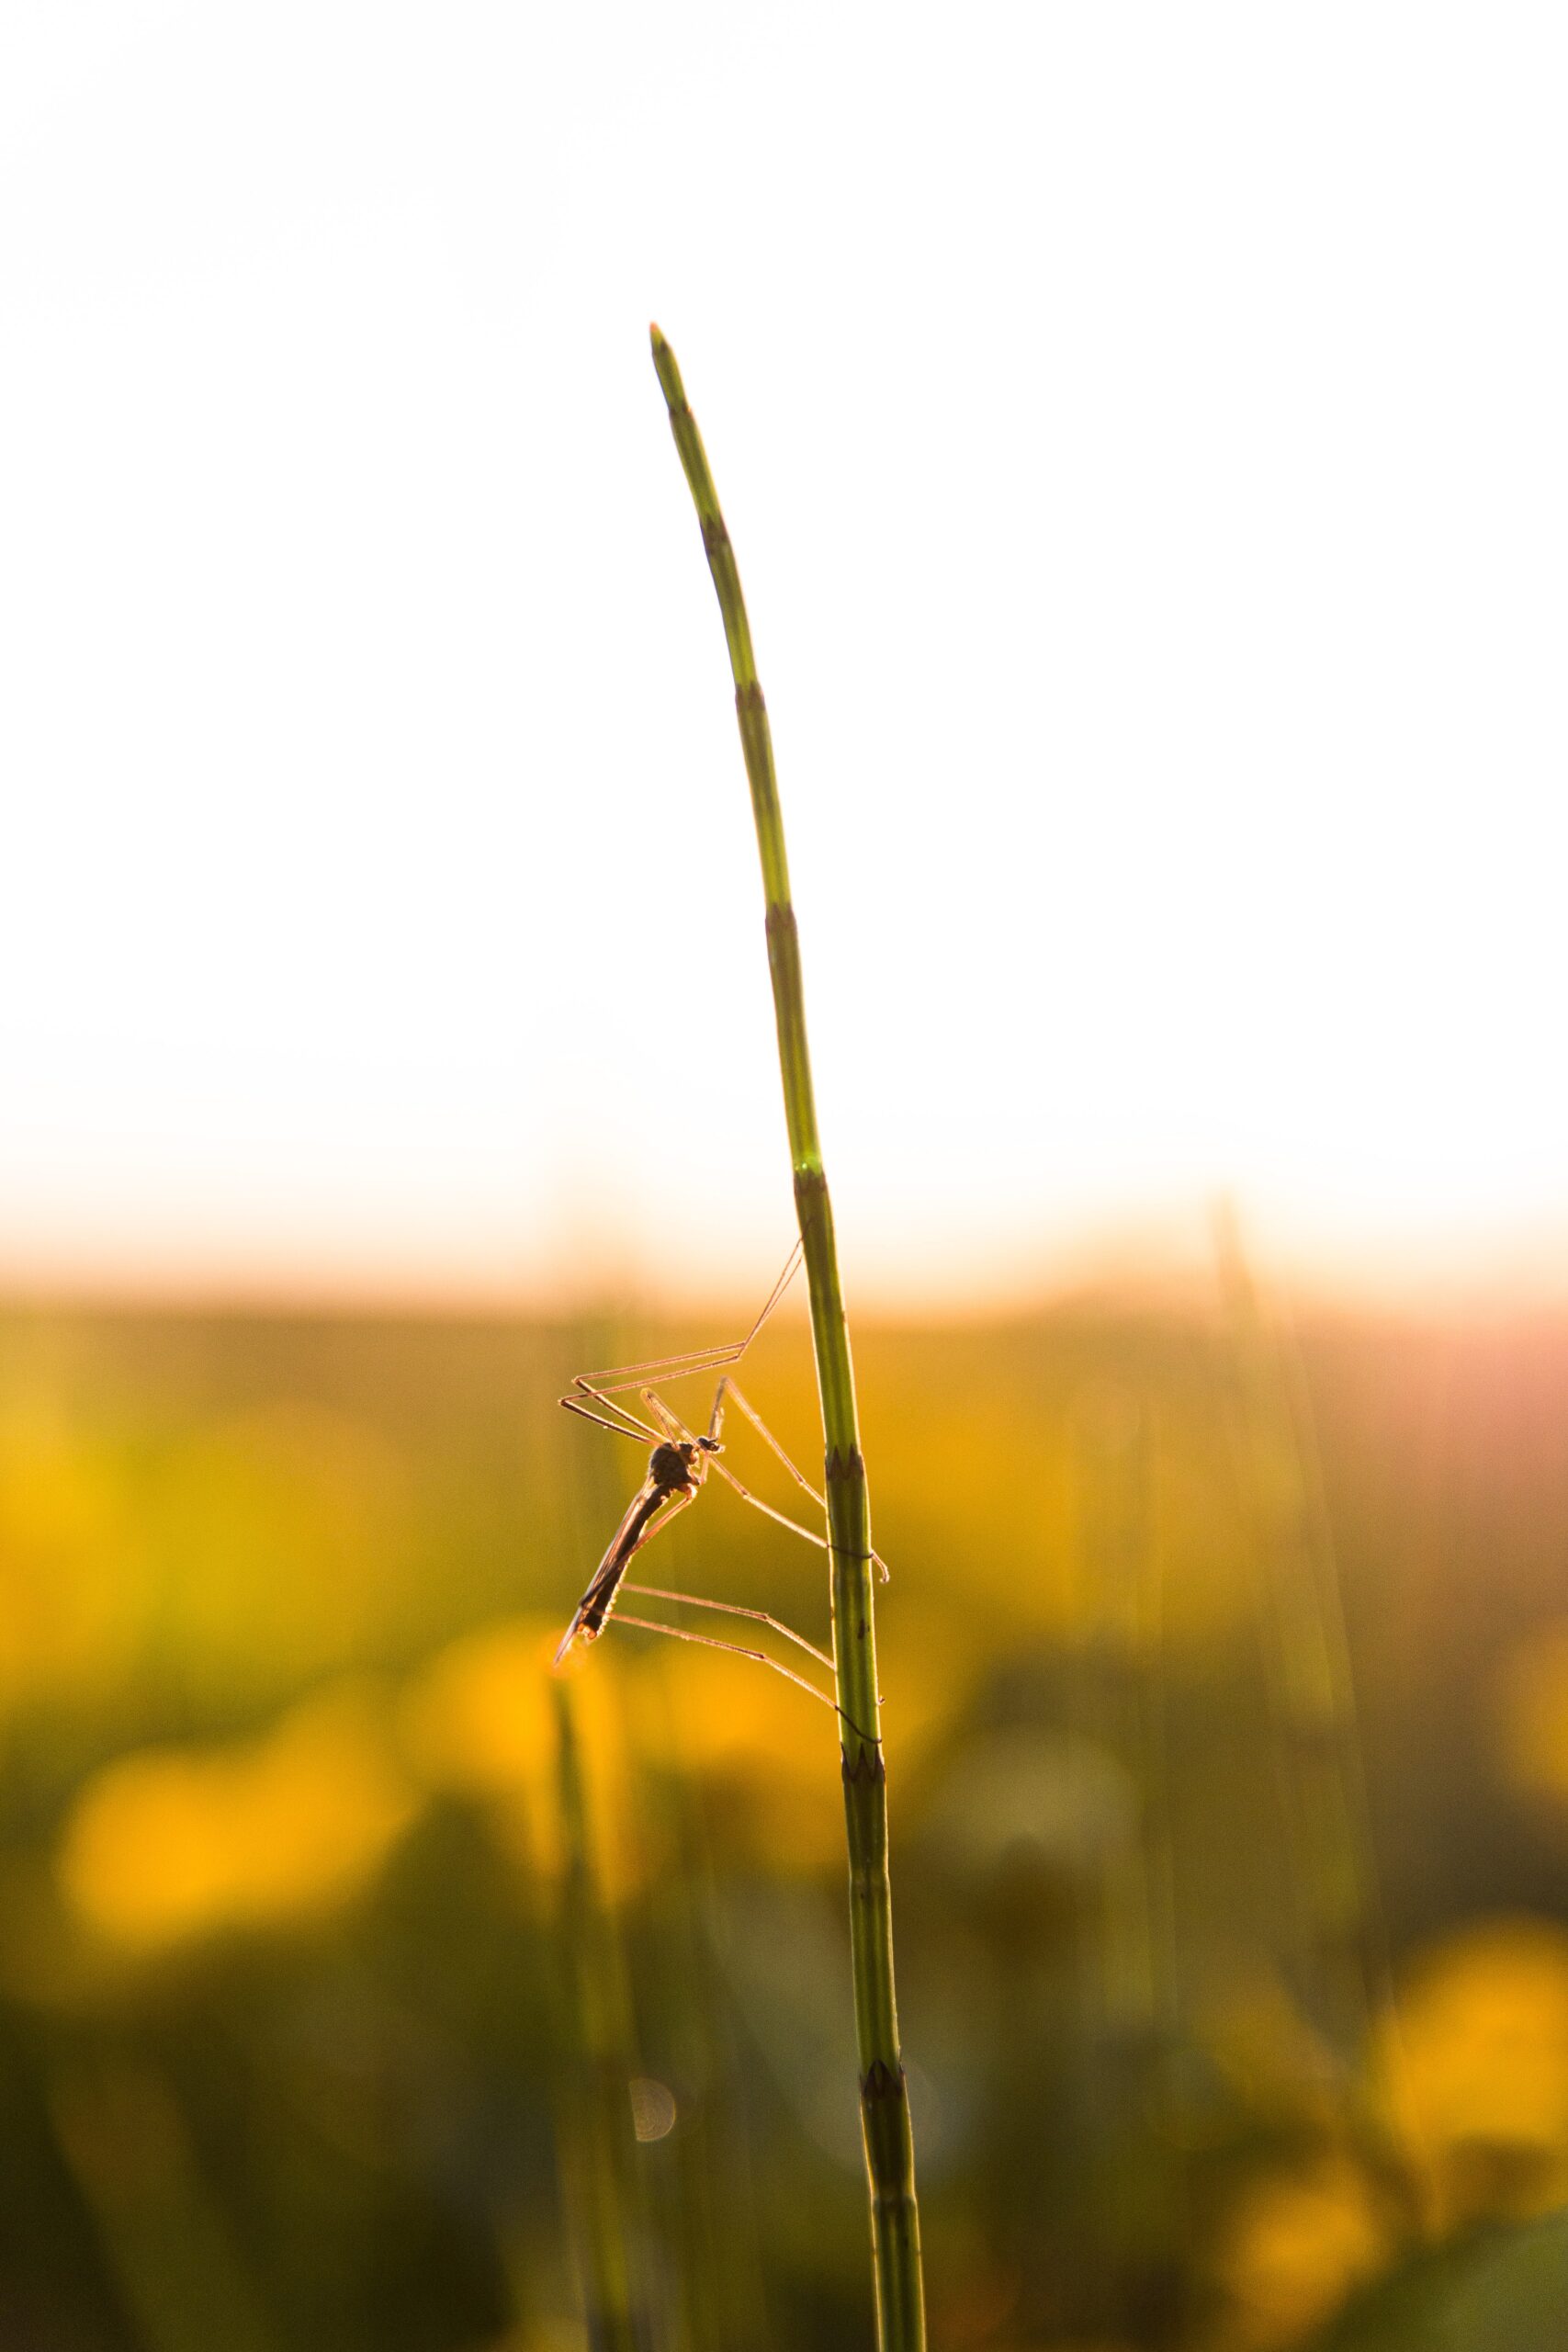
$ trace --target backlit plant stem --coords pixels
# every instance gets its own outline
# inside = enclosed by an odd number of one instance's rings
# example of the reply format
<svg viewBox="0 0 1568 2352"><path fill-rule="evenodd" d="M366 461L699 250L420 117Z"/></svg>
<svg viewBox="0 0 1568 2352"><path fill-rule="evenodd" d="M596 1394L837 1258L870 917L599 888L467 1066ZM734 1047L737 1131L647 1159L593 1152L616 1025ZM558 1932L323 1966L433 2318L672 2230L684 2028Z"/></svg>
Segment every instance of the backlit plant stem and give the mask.
<svg viewBox="0 0 1568 2352"><path fill-rule="evenodd" d="M654 326L651 349L718 597L735 683L737 715L753 806L766 903L766 929L796 1210L804 1250L824 1435L835 1655L850 1871L852 1938L863 2127L870 2188L879 2341L884 2352L912 2352L926 2342L912 2138L896 2011L885 1767L880 1738L867 1483L860 1444L851 1352L837 1261L831 1209L818 1140L808 1052L796 922L793 909L769 726L735 559L702 443L671 346Z"/></svg>

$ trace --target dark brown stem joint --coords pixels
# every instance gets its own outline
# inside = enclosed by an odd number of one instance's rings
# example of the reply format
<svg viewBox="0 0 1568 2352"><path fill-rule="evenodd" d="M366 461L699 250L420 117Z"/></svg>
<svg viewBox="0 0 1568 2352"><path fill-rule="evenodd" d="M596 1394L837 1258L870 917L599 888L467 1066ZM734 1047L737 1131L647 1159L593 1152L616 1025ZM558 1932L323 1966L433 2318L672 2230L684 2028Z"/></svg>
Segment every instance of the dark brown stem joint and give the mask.
<svg viewBox="0 0 1568 2352"><path fill-rule="evenodd" d="M841 1777L846 1786L880 1786L886 1784L886 1771L880 1741L872 1742L859 1734L860 1743L854 1760L852 1764L847 1747L841 1747Z"/></svg>
<svg viewBox="0 0 1568 2352"><path fill-rule="evenodd" d="M895 2071L879 2057L861 2078L860 2086L863 2101L869 2107L892 2099L903 2100L907 2094L905 2072L900 2063Z"/></svg>

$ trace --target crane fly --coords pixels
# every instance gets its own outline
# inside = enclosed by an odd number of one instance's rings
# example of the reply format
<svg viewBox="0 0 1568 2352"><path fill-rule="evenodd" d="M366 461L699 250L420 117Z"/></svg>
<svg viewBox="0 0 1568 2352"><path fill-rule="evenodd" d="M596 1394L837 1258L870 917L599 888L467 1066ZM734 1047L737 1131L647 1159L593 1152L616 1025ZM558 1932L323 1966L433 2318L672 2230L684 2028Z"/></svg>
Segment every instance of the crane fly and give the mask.
<svg viewBox="0 0 1568 2352"><path fill-rule="evenodd" d="M750 1491L723 1461L722 1428L728 1406L737 1408L827 1520L826 1500L803 1476L738 1387L728 1369L740 1362L783 1298L801 1263L804 1244L799 1240L746 1337L735 1342L577 1376L560 1406L602 1429L651 1446L645 1477L630 1502L576 1609L554 1658L558 1668L575 1646L598 1640L614 1611L622 1623L732 1653L768 1667L831 1707L836 1702L812 1682L763 1651L628 1613L616 1606L623 1593L707 1609L756 1622L787 1639L833 1672L833 1657L764 1611L632 1582L626 1573L638 1552L697 1498L711 1471L750 1505L803 1539L824 1550L831 1549L828 1535L801 1525ZM660 1395L654 1380L668 1382L719 1372L706 1430L694 1434ZM639 1414L623 1400L634 1390L643 1409ZM870 1556L885 1580L888 1570L874 1552Z"/></svg>

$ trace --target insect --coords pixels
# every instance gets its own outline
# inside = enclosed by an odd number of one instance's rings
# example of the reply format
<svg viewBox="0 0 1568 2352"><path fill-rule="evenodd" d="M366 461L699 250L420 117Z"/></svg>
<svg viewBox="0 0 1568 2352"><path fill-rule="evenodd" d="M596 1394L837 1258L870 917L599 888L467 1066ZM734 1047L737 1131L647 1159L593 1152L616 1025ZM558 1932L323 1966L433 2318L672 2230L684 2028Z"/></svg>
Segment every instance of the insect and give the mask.
<svg viewBox="0 0 1568 2352"><path fill-rule="evenodd" d="M739 1409L826 1519L826 1501L794 1464L725 1368L739 1363L782 1300L801 1263L803 1244L798 1240L752 1327L739 1341L576 1377L561 1407L605 1430L651 1446L646 1474L586 1589L555 1656L558 1668L576 1645L598 1639L623 1593L677 1602L752 1620L782 1635L834 1672L832 1657L766 1611L629 1581L626 1572L638 1551L695 1500L711 1471L724 1480L743 1500L796 1535L822 1549L829 1549L829 1537L797 1522L750 1491L724 1462L721 1432L728 1405ZM831 1707L836 1703L812 1682L763 1651L618 1611L620 1623L729 1652L768 1667ZM694 1435L659 1394L653 1384L720 1372L706 1430ZM621 1400L634 1389L644 1410L640 1415ZM885 1580L888 1570L874 1552L871 1556Z"/></svg>

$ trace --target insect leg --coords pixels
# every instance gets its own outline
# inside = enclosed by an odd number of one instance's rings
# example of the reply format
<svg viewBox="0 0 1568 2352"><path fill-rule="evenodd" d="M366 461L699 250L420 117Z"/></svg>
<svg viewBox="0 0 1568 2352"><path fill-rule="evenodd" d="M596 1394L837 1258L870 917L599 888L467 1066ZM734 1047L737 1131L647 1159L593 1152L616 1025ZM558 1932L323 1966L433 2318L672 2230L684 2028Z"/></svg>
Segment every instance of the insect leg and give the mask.
<svg viewBox="0 0 1568 2352"><path fill-rule="evenodd" d="M826 1666L830 1672L835 1670L833 1659L789 1626L765 1611L699 1596L627 1582L623 1589L648 1597L667 1599L676 1602L743 1617L763 1623L795 1644Z"/></svg>
<svg viewBox="0 0 1568 2352"><path fill-rule="evenodd" d="M821 1549L831 1549L828 1537L802 1526L751 1492L721 1460L711 1459L708 1467L725 1480L740 1498L782 1526Z"/></svg>
<svg viewBox="0 0 1568 2352"><path fill-rule="evenodd" d="M818 1492L795 1465L756 1410L744 1396L733 1381L727 1378L721 1385L790 1475L827 1516L827 1505L824 1496ZM870 1556L885 1583L889 1577L889 1570L874 1550ZM749 1494L746 1498L764 1510L770 1508ZM784 1521L785 1525L794 1525L792 1521Z"/></svg>
<svg viewBox="0 0 1568 2352"><path fill-rule="evenodd" d="M722 1651L764 1665L830 1708L868 1745L875 1745L830 1697L807 1680L765 1653L680 1628L619 1612L618 1623Z"/></svg>
<svg viewBox="0 0 1568 2352"><path fill-rule="evenodd" d="M648 1408L664 1426L666 1437L696 1444L694 1434L673 1410L653 1389L645 1387L638 1394ZM717 1386L706 1432L707 1452L716 1452L722 1425L724 1404L728 1384L727 1379L721 1379Z"/></svg>
<svg viewBox="0 0 1568 2352"><path fill-rule="evenodd" d="M578 1376L576 1385L590 1392L637 1386L655 1377L671 1379L705 1372L714 1372L740 1360L761 1332L785 1293L801 1262L803 1244L797 1239L777 1281L750 1330L740 1340Z"/></svg>
<svg viewBox="0 0 1568 2352"><path fill-rule="evenodd" d="M694 1439L678 1415L650 1388L644 1388L638 1393L649 1412L658 1420L663 1441L694 1443Z"/></svg>
<svg viewBox="0 0 1568 2352"><path fill-rule="evenodd" d="M565 1409L612 1433L631 1438L645 1447L659 1441L658 1432L645 1428L632 1417L613 1419L594 1411L575 1396L568 1396L558 1399L558 1404ZM613 1410L619 1414L621 1408L614 1406Z"/></svg>

